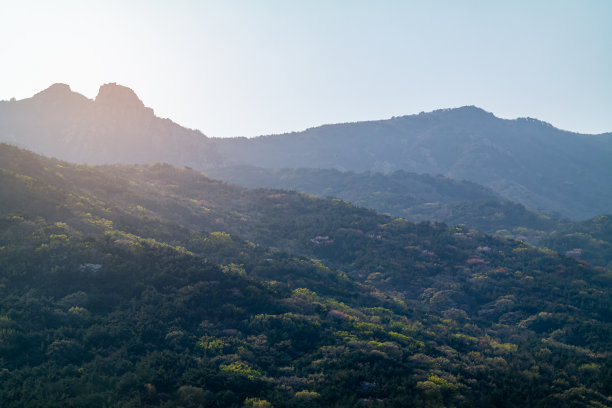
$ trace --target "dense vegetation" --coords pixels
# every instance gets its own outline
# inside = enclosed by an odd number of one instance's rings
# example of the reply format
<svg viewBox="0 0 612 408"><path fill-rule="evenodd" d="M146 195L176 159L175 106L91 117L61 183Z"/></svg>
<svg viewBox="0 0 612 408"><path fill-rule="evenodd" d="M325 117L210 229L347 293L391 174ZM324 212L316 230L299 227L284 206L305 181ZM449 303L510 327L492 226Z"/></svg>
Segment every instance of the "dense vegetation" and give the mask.
<svg viewBox="0 0 612 408"><path fill-rule="evenodd" d="M315 169L267 169L248 166L210 168L205 172L212 177L250 188L273 188L303 192L323 197L334 197L396 217L401 217L411 221L434 221L443 222L449 225L463 225L483 232L521 239L534 244L548 233L570 223L556 216L543 214L527 209L522 205L502 198L491 190L475 183L424 174L409 173L401 170L388 174L367 172L363 173L341 172L337 170Z"/></svg>
<svg viewBox="0 0 612 408"><path fill-rule="evenodd" d="M554 249L569 256L588 261L593 264L607 267L608 269L612 269L612 216L608 215L603 215L581 222L568 224L554 231L543 239L540 244Z"/></svg>
<svg viewBox="0 0 612 408"><path fill-rule="evenodd" d="M526 208L520 204L501 198L491 190L470 182L454 180L440 176L421 175L399 171L390 174L341 172L336 170L312 169L268 169L246 166L213 168L206 171L208 175L249 188L264 187L298 191L321 196L337 197L357 205L373 209L379 212L413 221L438 221L453 226L458 225L497 235L521 240L539 246L551 249L598 266L612 267L612 216L599 216L583 222L575 222L552 215L542 214Z"/></svg>
<svg viewBox="0 0 612 408"><path fill-rule="evenodd" d="M380 215L337 199L324 199L278 190L249 190L214 181L193 170L165 165L92 167L71 165L1 144L0 151L0 406L148 406L219 407L478 406L609 407L612 379L610 271L520 242L496 238L471 230L427 222L415 223Z"/></svg>

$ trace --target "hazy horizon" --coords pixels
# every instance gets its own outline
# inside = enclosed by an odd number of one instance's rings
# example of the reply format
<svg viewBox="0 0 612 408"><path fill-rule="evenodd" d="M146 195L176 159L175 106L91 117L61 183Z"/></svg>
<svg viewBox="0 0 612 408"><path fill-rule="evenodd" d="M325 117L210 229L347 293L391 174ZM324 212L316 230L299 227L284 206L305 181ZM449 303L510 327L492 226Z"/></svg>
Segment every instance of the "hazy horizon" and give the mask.
<svg viewBox="0 0 612 408"><path fill-rule="evenodd" d="M390 119L398 117L413 116L423 114L433 113L437 111L442 111L458 109L469 107L473 107L484 111L491 114L497 118L505 120L528 119L540 120L541 119L527 116L517 117L502 117L494 112L492 112L485 107L472 105L461 105L463 106L442 107L428 111L414 112L406 113L402 115L360 120L348 122L333 122L316 124L307 128L294 129L290 129L286 131L277 133L259 134L245 137L249 138L277 135L296 132L301 132L310 129L324 126L350 123L373 122ZM204 129L186 127L182 124L177 122L171 117L164 117L159 115L155 110L155 106L149 106L146 101L142 101L145 107L153 109L155 115L164 119L170 119L179 125L190 129L199 131L208 137L232 138L245 136L235 135L219 136L210 134ZM41 90L37 93L45 91L54 85L68 85L71 91L86 97L92 101L96 99L97 93L92 96L88 96L72 88L70 84L56 83L46 88ZM560 128L553 123L545 122L560 130L583 134L587 133L577 132ZM36 94L17 100L18 101L34 97ZM123 88L124 84L112 83ZM612 131L608 132L602 132L598 134L612 133ZM136 96L139 96L137 91L133 90ZM103 84L100 86L112 84Z"/></svg>
<svg viewBox="0 0 612 408"><path fill-rule="evenodd" d="M612 132L612 79L612 27L607 23L612 15L612 3L597 1L579 2L515 2L508 4L481 1L421 3L417 2L312 2L302 4L268 1L253 3L244 1L214 2L179 1L171 3L135 1L127 4L115 1L99 3L25 1L5 7L0 18L0 36L12 39L1 47L6 62L0 69L0 100L27 98L55 83L68 83L72 90L94 99L101 84L114 82L131 88L156 114L214 137L253 136L297 131L324 124L374 120L469 105L477 106L502 118L533 117L568 131L594 134Z"/></svg>

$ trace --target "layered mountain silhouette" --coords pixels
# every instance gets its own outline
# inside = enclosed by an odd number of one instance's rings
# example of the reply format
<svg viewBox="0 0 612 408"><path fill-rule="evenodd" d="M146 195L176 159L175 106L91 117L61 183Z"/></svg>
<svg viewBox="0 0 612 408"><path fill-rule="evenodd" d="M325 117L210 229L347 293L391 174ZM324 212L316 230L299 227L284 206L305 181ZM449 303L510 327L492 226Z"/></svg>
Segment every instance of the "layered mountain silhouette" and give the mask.
<svg viewBox="0 0 612 408"><path fill-rule="evenodd" d="M111 83L100 87L97 97L93 100L73 91L65 84L56 84L28 99L9 102L0 102L0 140L51 156L74 162L95 164L110 163L141 163L164 162L179 165L198 165L204 162L213 163L214 150L208 138L198 131L185 128L169 120L156 117L152 109L145 107L143 103L130 88Z"/></svg>
<svg viewBox="0 0 612 408"><path fill-rule="evenodd" d="M0 103L0 140L69 161L88 163L143 163L162 162L193 167L202 170L226 166L246 165L267 168L313 168L358 171L376 171L385 173L401 170L418 173L439 174L456 179L463 179L487 186L505 198L517 201L532 209L556 212L576 220L612 213L612 134L586 135L563 131L536 119L503 120L477 107L464 107L376 121L328 125L293 133L252 138L208 138L198 131L186 129L169 120L156 117L130 89L114 84L104 84L95 100L90 100L61 84L57 84L29 99Z"/></svg>
<svg viewBox="0 0 612 408"><path fill-rule="evenodd" d="M247 166L236 166L208 169L207 174L212 177L250 188L274 188L303 192L323 197L337 197L357 205L373 209L379 212L413 221L432 221L443 222L449 225L462 225L488 233L516 238L536 244L545 233L551 232L570 221L530 210L521 204L505 199L490 189L478 184L462 180L455 180L446 177L412 173L401 170L386 174L373 172L343 172L331 169L269 169Z"/></svg>
<svg viewBox="0 0 612 408"><path fill-rule="evenodd" d="M0 142L0 407L110 406L219 407L350 407L371 406L538 407L609 406L612 389L611 315L612 217L603 215L584 222L571 222L540 214L500 196L513 194L531 205L576 215L610 211L610 135L582 135L561 131L536 120L503 120L472 106L382 121L324 126L298 133L255 138L215 139L158 117L127 87L105 84L93 101L58 83L29 99L0 103L0 140L79 163L121 163L113 165L73 164ZM358 203L408 217L469 216L485 228L546 229L545 248L460 226L427 221L415 223L353 205ZM255 186L267 185L343 197L354 203L291 191L236 186L209 176ZM488 187L458 178L480 178Z"/></svg>
<svg viewBox="0 0 612 408"><path fill-rule="evenodd" d="M296 133L261 137L250 139L230 139L220 145L220 153L238 163L271 168L333 168L341 170L390 172L400 170L421 173L440 174L457 179L468 180L489 187L506 198L517 201L532 208L558 212L565 216L580 219L612 212L612 134L586 135L562 131L546 123L533 119L502 120L476 107L462 107L378 121L351 123L323 126Z"/></svg>

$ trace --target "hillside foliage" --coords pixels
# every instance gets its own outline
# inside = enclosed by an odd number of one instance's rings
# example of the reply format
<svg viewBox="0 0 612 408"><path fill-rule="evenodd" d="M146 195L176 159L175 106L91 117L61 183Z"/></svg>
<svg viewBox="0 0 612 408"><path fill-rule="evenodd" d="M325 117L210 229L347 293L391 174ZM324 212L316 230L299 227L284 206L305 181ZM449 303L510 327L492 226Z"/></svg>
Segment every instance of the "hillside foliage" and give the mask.
<svg viewBox="0 0 612 408"><path fill-rule="evenodd" d="M470 230L432 222L415 223L391 217L335 199L325 199L283 190L245 189L215 181L194 170L166 165L96 167L70 164L0 144L0 405L8 407L36 406L285 407L442 407L532 406L537 407L609 406L612 380L612 323L611 272L556 252Z"/></svg>

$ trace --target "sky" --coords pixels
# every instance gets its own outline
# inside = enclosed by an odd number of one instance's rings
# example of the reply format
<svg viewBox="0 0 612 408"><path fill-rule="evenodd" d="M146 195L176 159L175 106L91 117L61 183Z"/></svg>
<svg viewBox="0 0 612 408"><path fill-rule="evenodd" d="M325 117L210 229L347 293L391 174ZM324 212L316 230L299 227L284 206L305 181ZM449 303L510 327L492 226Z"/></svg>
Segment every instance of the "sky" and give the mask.
<svg viewBox="0 0 612 408"><path fill-rule="evenodd" d="M322 124L379 119L474 104L502 118L533 117L563 129L584 133L612 132L612 1L606 0L480 0L433 0L423 1L363 0L238 0L55 1L0 0L0 100L27 98L57 82L68 83L72 90L94 99L101 84L115 82L132 88L144 103L161 116L214 137L251 136L297 131Z"/></svg>

